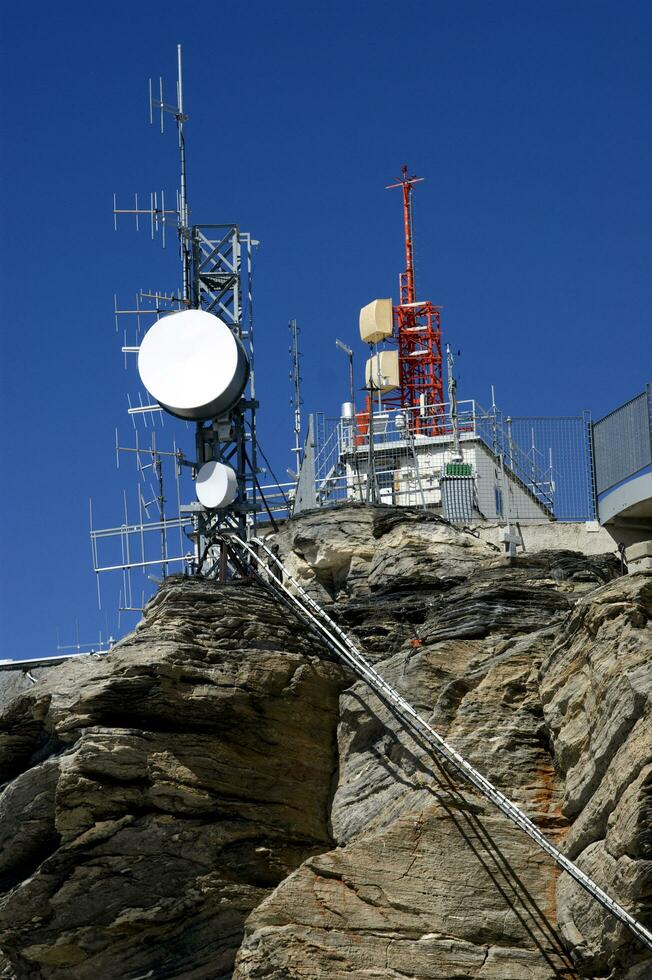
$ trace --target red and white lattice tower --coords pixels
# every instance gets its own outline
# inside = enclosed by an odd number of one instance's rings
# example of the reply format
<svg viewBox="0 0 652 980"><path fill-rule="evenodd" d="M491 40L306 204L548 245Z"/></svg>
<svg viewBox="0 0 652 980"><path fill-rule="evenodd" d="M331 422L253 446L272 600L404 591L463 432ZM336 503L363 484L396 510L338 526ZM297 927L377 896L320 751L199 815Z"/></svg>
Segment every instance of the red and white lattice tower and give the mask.
<svg viewBox="0 0 652 980"><path fill-rule="evenodd" d="M415 288L412 221L412 189L414 184L425 179L415 176L409 176L407 166L403 165L401 178L388 188L402 188L406 269L399 277L400 301L394 308L394 333L398 347L400 388L396 395L384 398L386 404L399 403L402 408L420 410L415 413L415 428L431 427L433 417L440 419L444 402L442 370L441 333L441 308L428 301L417 301Z"/></svg>

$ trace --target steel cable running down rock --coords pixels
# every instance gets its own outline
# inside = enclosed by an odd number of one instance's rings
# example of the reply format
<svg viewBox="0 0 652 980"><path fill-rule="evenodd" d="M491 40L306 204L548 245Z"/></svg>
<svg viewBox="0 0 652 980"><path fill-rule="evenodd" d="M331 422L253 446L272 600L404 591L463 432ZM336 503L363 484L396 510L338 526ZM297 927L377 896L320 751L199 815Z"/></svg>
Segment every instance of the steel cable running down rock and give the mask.
<svg viewBox="0 0 652 980"><path fill-rule="evenodd" d="M267 586L295 609L301 617L313 626L332 651L381 698L389 702L396 714L409 730L418 733L440 756L525 833L606 910L619 920L648 948L652 950L652 933L631 915L576 865L554 846L525 814L467 761L426 722L417 712L375 669L362 655L349 638L302 587L263 541L255 537L247 544L236 535L222 532L222 540L248 555L258 569L262 569L268 575ZM257 553L252 544L265 552L267 562ZM290 584L297 594L291 591L286 582Z"/></svg>

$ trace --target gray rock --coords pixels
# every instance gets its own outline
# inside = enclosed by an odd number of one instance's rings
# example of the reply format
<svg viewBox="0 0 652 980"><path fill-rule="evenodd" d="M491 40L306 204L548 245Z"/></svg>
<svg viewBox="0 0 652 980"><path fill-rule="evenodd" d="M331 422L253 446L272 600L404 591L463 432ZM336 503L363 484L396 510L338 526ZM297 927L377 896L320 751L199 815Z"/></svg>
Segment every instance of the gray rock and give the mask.
<svg viewBox="0 0 652 980"><path fill-rule="evenodd" d="M652 816L650 774L652 766L652 690L650 662L652 643L652 575L643 573L615 580L581 599L567 621L557 643L541 667L541 695L559 771L564 778L564 812L574 819L566 843L567 852L610 893L649 927L652 886ZM636 976L642 959L652 974L651 960L632 941L628 930L612 919L574 883L562 875L558 888L559 922L583 975Z"/></svg>
<svg viewBox="0 0 652 980"><path fill-rule="evenodd" d="M520 832L398 725L389 708L339 665L293 614L253 583L217 584L174 577L165 581L138 628L105 659L66 664L6 700L0 726L0 876L0 977L84 980L298 978L545 980L576 977L639 980L652 974L652 958ZM509 559L471 535L419 511L349 506L331 511L313 511L289 522L269 541L296 576L345 628L387 679L467 757L634 914L650 923L651 810L650 631L652 576L618 577L614 558L553 551Z"/></svg>
<svg viewBox="0 0 652 980"><path fill-rule="evenodd" d="M329 847L328 805L335 758L336 697L346 678L267 595L251 585L219 587L211 583L173 578L165 582L137 631L103 661L68 663L11 702L3 718L2 759L9 780L0 799L0 842L6 890L0 904L0 945L17 976L88 978L167 977L216 977L230 974L247 912L309 855ZM48 761L34 762L47 746L52 754Z"/></svg>

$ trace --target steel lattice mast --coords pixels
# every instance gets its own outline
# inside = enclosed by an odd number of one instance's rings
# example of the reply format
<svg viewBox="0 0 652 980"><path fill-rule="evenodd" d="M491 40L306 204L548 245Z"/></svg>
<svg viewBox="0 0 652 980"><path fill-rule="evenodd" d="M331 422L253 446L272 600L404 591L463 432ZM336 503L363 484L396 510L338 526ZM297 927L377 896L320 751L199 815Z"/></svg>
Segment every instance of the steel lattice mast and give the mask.
<svg viewBox="0 0 652 980"><path fill-rule="evenodd" d="M441 308L428 301L420 302L416 301L412 211L412 189L415 183L420 182L425 178L409 175L407 166L403 165L401 178L387 188L401 187L402 193L406 268L399 278L400 301L394 308L395 335L398 346L401 408L420 408L420 416L425 418L440 414L444 402L442 368L441 331ZM388 404L395 400L389 397Z"/></svg>

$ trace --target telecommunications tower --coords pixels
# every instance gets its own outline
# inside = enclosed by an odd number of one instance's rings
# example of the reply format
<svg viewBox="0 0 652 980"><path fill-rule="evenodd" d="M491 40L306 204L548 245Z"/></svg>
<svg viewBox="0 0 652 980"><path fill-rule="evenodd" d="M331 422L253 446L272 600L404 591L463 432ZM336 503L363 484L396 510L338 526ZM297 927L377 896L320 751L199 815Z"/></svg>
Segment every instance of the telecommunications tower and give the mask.
<svg viewBox="0 0 652 980"><path fill-rule="evenodd" d="M253 368L253 299L251 291L251 236L241 233L237 225L212 225L190 224L184 126L188 117L184 114L181 45L177 45L177 103L175 107L164 102L161 82L158 99L153 98L150 81L150 121L154 110L159 112L163 132L165 112L174 116L178 132L180 188L176 213L182 270L181 310L160 317L141 341L137 366L143 385L167 413L195 423L195 460L192 468L198 500L203 509L197 510L200 525L196 556L201 564L209 540L211 527L227 514L236 521L242 538L247 535L247 523L255 523L257 510L256 407ZM248 322L243 323L242 266L245 251Z"/></svg>
<svg viewBox="0 0 652 980"><path fill-rule="evenodd" d="M415 284L412 205L412 190L414 185L424 179L416 176L409 176L407 166L403 164L401 176L396 183L389 185L387 189L401 188L402 194L405 255L405 271L399 275L399 302L394 308L395 337L397 342L400 386L400 407L405 408L441 408L444 402L442 370L441 327L441 308L428 301L417 301Z"/></svg>
<svg viewBox="0 0 652 980"><path fill-rule="evenodd" d="M416 433L425 432L433 433L441 423L444 407L441 337L441 308L428 301L418 301L416 297L412 208L412 187L424 179L410 174L404 164L401 177L387 188L401 188L402 192L405 263L405 271L399 275L399 301L395 305L390 298L374 300L360 310L360 337L370 348L370 356L366 364L366 386L368 393L366 411L358 416L359 427L369 426L375 398L379 408L406 410L410 426Z"/></svg>
<svg viewBox="0 0 652 980"><path fill-rule="evenodd" d="M120 215L134 215L137 230L145 217L153 235L161 232L164 246L167 227L175 225L181 264L181 288L173 292L140 292L135 310L115 310L116 315L137 314L139 324L148 313L157 317L135 346L124 346L123 351L137 355L139 378L151 401L129 409L132 419L163 413L194 426L194 445L191 453L163 453L153 445L150 451L137 442L135 451L139 472L143 472L142 455L159 465L163 456L175 457L177 484L182 470L191 474L197 501L179 507L179 516L171 519L164 514L162 486L158 522L162 543L160 565L164 576L172 563L184 562L189 570L206 575L225 574L225 561L216 542L218 533L225 524L242 539L255 532L260 496L258 478L253 321L253 248L259 243L235 224L202 224L193 222L188 200L185 127L188 119L184 109L181 45L177 45L176 101L172 104L165 101L161 78L155 95L149 82L150 123L158 116L162 134L166 116L173 116L178 136L179 184L175 207L166 207L164 193L150 195L149 207L139 207L137 195L134 208L118 208L114 196L114 223ZM152 524L130 524L125 505L125 521L121 528L91 532L95 572L137 568L156 564L146 556L142 540ZM103 567L97 555L98 541L114 532L121 537L123 563ZM184 529L193 543L193 555L169 555L166 535L173 528ZM142 552L135 556L129 540L133 535Z"/></svg>

